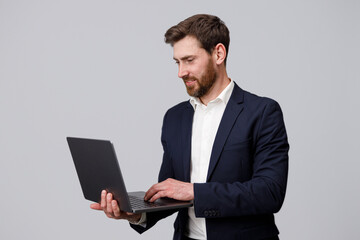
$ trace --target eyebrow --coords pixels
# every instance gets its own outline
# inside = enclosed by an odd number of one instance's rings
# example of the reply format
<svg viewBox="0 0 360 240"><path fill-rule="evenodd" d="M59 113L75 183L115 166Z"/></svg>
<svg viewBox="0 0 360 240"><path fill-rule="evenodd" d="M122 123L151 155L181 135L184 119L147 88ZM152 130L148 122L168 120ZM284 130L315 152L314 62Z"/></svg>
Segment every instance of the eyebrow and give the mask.
<svg viewBox="0 0 360 240"><path fill-rule="evenodd" d="M180 59L180 60L184 60L195 57L195 55L187 55L181 58ZM178 61L178 59L174 57L172 58L176 61Z"/></svg>

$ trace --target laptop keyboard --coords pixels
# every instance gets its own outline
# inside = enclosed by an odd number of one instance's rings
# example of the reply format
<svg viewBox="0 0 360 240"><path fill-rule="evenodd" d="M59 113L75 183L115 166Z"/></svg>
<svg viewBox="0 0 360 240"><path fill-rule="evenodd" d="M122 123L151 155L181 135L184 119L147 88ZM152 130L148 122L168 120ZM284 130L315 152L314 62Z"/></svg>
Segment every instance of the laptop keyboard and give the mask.
<svg viewBox="0 0 360 240"><path fill-rule="evenodd" d="M148 202L146 201L142 198L130 195L129 194L129 198L132 208L143 209L141 208L157 207L163 205L161 204Z"/></svg>

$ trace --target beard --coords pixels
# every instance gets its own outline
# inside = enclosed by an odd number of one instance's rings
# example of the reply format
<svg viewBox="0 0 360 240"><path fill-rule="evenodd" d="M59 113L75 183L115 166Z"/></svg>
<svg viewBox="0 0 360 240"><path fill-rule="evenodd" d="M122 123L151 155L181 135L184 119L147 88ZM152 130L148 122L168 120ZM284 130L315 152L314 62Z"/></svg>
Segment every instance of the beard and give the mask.
<svg viewBox="0 0 360 240"><path fill-rule="evenodd" d="M187 91L187 92L190 96L200 98L206 95L215 83L217 76L216 72L213 66L213 62L210 58L206 68L205 74L198 79L199 78L193 77L189 77L187 76L183 77L184 84L186 80L194 80L195 84L188 86L185 84Z"/></svg>

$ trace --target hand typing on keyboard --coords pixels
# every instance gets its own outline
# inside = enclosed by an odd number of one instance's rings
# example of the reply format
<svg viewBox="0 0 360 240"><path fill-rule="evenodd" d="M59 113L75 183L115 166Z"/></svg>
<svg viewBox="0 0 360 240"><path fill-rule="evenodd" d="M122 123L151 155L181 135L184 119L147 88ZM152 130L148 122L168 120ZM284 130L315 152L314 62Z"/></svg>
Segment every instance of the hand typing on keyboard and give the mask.
<svg viewBox="0 0 360 240"><path fill-rule="evenodd" d="M166 197L178 200L187 201L193 200L194 198L194 190L193 183L184 182L180 181L170 178L166 179L166 180L159 183L153 185L146 193L144 199L146 201L153 202L160 198Z"/></svg>

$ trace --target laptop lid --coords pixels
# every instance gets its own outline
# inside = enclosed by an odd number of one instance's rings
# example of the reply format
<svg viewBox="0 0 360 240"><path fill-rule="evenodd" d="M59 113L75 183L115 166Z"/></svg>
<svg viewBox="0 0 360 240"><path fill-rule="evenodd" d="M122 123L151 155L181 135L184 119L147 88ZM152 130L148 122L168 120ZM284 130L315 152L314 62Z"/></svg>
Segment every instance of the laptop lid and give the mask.
<svg viewBox="0 0 360 240"><path fill-rule="evenodd" d="M113 194L114 198L118 201L122 211L137 213L189 207L193 205L191 201L179 201L171 199L158 199L153 205L142 200L145 192L138 192L128 193L126 189L120 168L116 156L115 150L112 143L107 140L101 140L71 137L67 137L67 140L75 166L77 173L85 199L96 202L100 202L101 198L101 191L105 189ZM144 204L138 205L130 201L141 200ZM131 194L131 200L129 197Z"/></svg>
<svg viewBox="0 0 360 240"><path fill-rule="evenodd" d="M104 140L87 139L81 138L68 137L67 139L77 173L85 199L100 203L101 197L101 191L105 189L113 194L115 199L119 202L122 210L129 212L131 212L131 208L126 189L113 146L110 141Z"/></svg>

